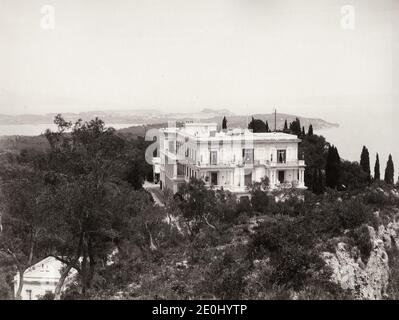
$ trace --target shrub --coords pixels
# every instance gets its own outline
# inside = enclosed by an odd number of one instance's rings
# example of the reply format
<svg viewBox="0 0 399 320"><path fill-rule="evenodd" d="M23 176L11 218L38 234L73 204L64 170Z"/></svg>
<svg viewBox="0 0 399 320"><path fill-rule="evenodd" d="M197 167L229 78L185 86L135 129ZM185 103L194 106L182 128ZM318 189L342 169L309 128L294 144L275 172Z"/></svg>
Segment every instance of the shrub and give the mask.
<svg viewBox="0 0 399 320"><path fill-rule="evenodd" d="M354 245L359 249L361 257L363 262L367 263L372 249L372 244L371 242L369 230L367 225L362 225L351 232L350 236L351 236L354 242Z"/></svg>
<svg viewBox="0 0 399 320"><path fill-rule="evenodd" d="M252 215L252 210L251 203L248 197L246 196L244 196L239 199L239 202L237 206L237 213L239 214L243 213L247 213L248 215Z"/></svg>
<svg viewBox="0 0 399 320"><path fill-rule="evenodd" d="M340 216L343 229L354 229L364 224L370 223L374 226L376 226L376 222L375 217L372 212L371 209L364 204L358 199L347 200L342 202Z"/></svg>
<svg viewBox="0 0 399 320"><path fill-rule="evenodd" d="M247 268L245 265L241 265L230 252L226 252L223 256L219 257L216 261L212 262L206 273L205 278L201 286L203 291L213 294L217 299L240 299L244 288L244 278Z"/></svg>
<svg viewBox="0 0 399 320"><path fill-rule="evenodd" d="M263 224L259 227L250 244L249 254L252 259L257 258L261 258L267 255L270 257L270 262L273 268L270 280L273 284L297 290L303 287L312 277L324 267L324 263L318 254L314 247L314 243L315 237L307 225L307 220L302 217L296 218L281 217L272 222L268 222Z"/></svg>
<svg viewBox="0 0 399 320"><path fill-rule="evenodd" d="M266 213L268 210L270 200L271 202L271 197L265 192L258 189L251 191L251 201L252 207L254 211L262 213Z"/></svg>

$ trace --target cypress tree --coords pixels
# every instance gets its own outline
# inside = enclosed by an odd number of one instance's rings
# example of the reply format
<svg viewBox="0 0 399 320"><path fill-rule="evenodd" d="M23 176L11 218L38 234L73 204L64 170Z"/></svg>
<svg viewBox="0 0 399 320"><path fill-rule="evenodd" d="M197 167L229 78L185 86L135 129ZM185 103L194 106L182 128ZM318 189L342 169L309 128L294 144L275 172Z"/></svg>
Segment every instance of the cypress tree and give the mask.
<svg viewBox="0 0 399 320"><path fill-rule="evenodd" d="M394 166L391 154L390 154L388 159L387 164L385 171L384 181L388 184L393 184L394 182Z"/></svg>
<svg viewBox="0 0 399 320"><path fill-rule="evenodd" d="M293 122L290 123L289 130L291 133L296 135L299 136L301 135L301 126L300 121L297 117Z"/></svg>
<svg viewBox="0 0 399 320"><path fill-rule="evenodd" d="M326 165L326 185L331 188L334 189L338 186L340 178L340 170L341 162L339 154L337 148L334 146L330 146L328 150L327 160Z"/></svg>
<svg viewBox="0 0 399 320"><path fill-rule="evenodd" d="M266 132L270 132L269 125L268 126L268 122L266 119Z"/></svg>
<svg viewBox="0 0 399 320"><path fill-rule="evenodd" d="M303 125L301 135L303 138L306 134L305 133L305 129Z"/></svg>
<svg viewBox="0 0 399 320"><path fill-rule="evenodd" d="M287 120L285 120L284 127L283 131L286 132L288 132L288 127Z"/></svg>
<svg viewBox="0 0 399 320"><path fill-rule="evenodd" d="M361 154L360 165L365 173L367 173L368 177L368 180L370 180L371 171L370 170L370 165L369 152L368 150L364 145Z"/></svg>
<svg viewBox="0 0 399 320"><path fill-rule="evenodd" d="M312 136L313 134L313 128L312 124L310 124L308 130L308 136Z"/></svg>
<svg viewBox="0 0 399 320"><path fill-rule="evenodd" d="M296 121L296 133L298 136L301 135L301 124L299 118L296 118L295 123Z"/></svg>
<svg viewBox="0 0 399 320"><path fill-rule="evenodd" d="M374 169L374 180L380 180L380 169L379 156L377 152L376 157L376 159Z"/></svg>
<svg viewBox="0 0 399 320"><path fill-rule="evenodd" d="M225 116L224 115L222 122L222 129L225 130L227 129L227 120Z"/></svg>
<svg viewBox="0 0 399 320"><path fill-rule="evenodd" d="M328 149L326 164L326 169L325 167L326 175L326 185L331 188L334 188L333 179L333 160L332 147L331 145Z"/></svg>
<svg viewBox="0 0 399 320"><path fill-rule="evenodd" d="M312 189L313 193L317 194L321 194L324 192L323 181L323 175L321 169L317 169L315 168L313 169L312 180Z"/></svg>

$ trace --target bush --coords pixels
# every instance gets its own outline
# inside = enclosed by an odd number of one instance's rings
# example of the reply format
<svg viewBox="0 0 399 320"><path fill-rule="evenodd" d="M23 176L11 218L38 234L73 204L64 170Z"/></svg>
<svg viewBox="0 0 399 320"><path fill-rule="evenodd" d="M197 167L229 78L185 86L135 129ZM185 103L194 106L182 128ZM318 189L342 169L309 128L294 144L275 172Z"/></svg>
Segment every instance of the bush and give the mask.
<svg viewBox="0 0 399 320"><path fill-rule="evenodd" d="M293 245L285 248L280 252L281 256L275 263L275 268L272 277L272 282L273 282L279 285L284 285L288 288L291 288L295 290L299 290L305 287L308 282L312 279L313 275L321 270L325 265L324 261L321 258L315 251L300 245Z"/></svg>
<svg viewBox="0 0 399 320"><path fill-rule="evenodd" d="M251 203L248 196L244 196L239 199L239 202L237 206L237 214L246 213L251 216L252 214L252 208Z"/></svg>
<svg viewBox="0 0 399 320"><path fill-rule="evenodd" d="M267 213L269 208L269 204L272 200L270 196L268 196L267 192L266 192L259 190L253 190L251 193L251 204L254 211L261 213Z"/></svg>
<svg viewBox="0 0 399 320"><path fill-rule="evenodd" d="M372 249L372 244L371 242L369 230L367 225L362 225L351 232L350 236L351 236L354 242L354 245L359 249L361 257L363 262L367 263Z"/></svg>
<svg viewBox="0 0 399 320"><path fill-rule="evenodd" d="M272 222L265 223L260 226L254 236L250 245L250 256L252 259L257 258L262 258L266 255L270 256L270 260L273 270L270 279L272 284L297 290L301 288L318 272L324 267L324 263L318 254L314 247L314 236L307 226L307 221L303 217L294 219L285 217L282 217Z"/></svg>
<svg viewBox="0 0 399 320"><path fill-rule="evenodd" d="M244 286L244 277L246 273L247 267L238 263L231 252L227 252L221 257L217 258L217 260L212 263L206 273L205 278L201 286L203 291L210 293L218 299L240 299Z"/></svg>
<svg viewBox="0 0 399 320"><path fill-rule="evenodd" d="M364 224L371 223L375 228L378 224L376 218L369 207L364 204L358 199L350 199L352 200L342 201L340 216L343 229L354 229Z"/></svg>

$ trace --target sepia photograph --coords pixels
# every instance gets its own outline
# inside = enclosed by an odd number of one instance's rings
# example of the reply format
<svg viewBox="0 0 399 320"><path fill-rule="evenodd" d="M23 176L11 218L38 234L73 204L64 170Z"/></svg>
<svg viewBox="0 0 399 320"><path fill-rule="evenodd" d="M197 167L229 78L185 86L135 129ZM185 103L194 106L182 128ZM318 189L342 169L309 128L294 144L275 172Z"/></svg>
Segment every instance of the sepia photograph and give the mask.
<svg viewBox="0 0 399 320"><path fill-rule="evenodd" d="M128 300L138 307L142 302L147 316L248 316L259 304L279 300L399 300L399 0L0 0L0 300L67 300Z"/></svg>

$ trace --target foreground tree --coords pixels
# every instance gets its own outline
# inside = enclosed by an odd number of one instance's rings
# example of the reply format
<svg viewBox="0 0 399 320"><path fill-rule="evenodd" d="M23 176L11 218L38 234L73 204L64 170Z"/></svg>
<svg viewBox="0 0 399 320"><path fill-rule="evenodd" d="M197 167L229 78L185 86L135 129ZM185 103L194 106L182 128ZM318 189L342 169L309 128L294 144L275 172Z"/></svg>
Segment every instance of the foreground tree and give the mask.
<svg viewBox="0 0 399 320"><path fill-rule="evenodd" d="M42 247L44 242L43 226L46 219L45 200L43 182L41 177L27 167L19 167L10 175L3 185L2 202L4 206L4 210L1 215L0 244L0 250L6 255L19 274L19 278L18 287L15 296L20 300L24 282L24 273L32 264L45 257ZM3 171L3 178L5 176Z"/></svg>
<svg viewBox="0 0 399 320"><path fill-rule="evenodd" d="M387 184L393 184L394 182L394 166L391 154L390 154L388 159L385 171L384 180Z"/></svg>
<svg viewBox="0 0 399 320"><path fill-rule="evenodd" d="M128 166L129 154L125 141L117 135L113 128L106 128L103 122L98 119L87 122L78 121L73 126L58 116L55 121L58 126L58 132L47 131L46 136L50 145L50 150L44 155L39 168L52 177L49 181L52 190L48 195L48 215L47 229L49 240L49 249L56 258L66 264L56 289L55 298L59 299L63 283L72 268L77 270L82 294L85 295L91 287L98 267L105 264L109 256L115 249L120 233L120 224L115 225L122 213L114 202L130 190L125 178Z"/></svg>
<svg viewBox="0 0 399 320"><path fill-rule="evenodd" d="M210 223L216 208L216 202L215 191L206 187L204 182L195 178L191 178L189 183L184 184L179 192L182 199L179 205L181 211L186 222L187 227L192 235L196 233L200 229L201 224L205 224L214 229L216 227Z"/></svg>

